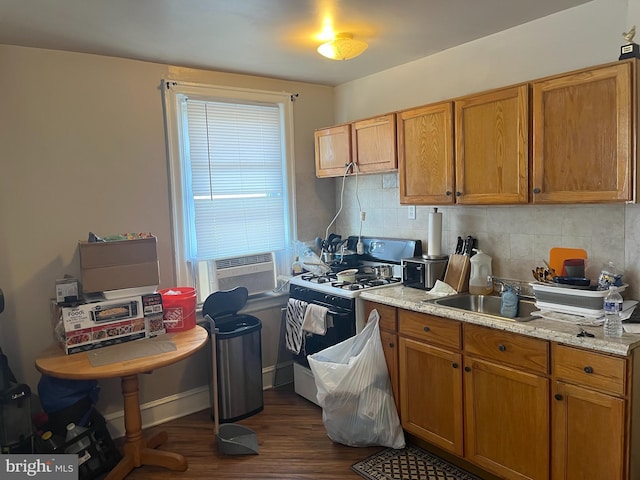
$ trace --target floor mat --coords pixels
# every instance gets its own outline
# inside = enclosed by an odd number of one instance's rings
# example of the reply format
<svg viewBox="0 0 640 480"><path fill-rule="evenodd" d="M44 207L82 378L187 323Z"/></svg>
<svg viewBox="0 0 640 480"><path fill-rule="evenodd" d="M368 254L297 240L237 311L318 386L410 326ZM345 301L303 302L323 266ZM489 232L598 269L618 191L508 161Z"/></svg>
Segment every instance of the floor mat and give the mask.
<svg viewBox="0 0 640 480"><path fill-rule="evenodd" d="M417 447L410 445L403 449L394 449L388 448L370 456L363 460L352 465L352 469L361 476L369 480L480 480L478 476L473 475L450 463L436 456Z"/></svg>

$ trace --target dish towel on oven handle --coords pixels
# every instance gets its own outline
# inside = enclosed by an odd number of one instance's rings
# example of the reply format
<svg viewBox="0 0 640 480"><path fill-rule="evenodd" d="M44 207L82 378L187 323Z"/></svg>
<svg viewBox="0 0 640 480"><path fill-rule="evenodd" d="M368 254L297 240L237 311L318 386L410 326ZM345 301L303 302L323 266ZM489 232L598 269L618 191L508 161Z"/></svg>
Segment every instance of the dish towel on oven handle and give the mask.
<svg viewBox="0 0 640 480"><path fill-rule="evenodd" d="M302 348L303 342L303 333L302 326L306 309L307 309L308 303L304 301L290 298L288 301L285 315L286 327L286 348L297 354L299 354Z"/></svg>
<svg viewBox="0 0 640 480"><path fill-rule="evenodd" d="M325 335L328 327L327 323L328 317L327 319L328 308L311 303L307 305L302 324L302 330L306 332L319 335Z"/></svg>

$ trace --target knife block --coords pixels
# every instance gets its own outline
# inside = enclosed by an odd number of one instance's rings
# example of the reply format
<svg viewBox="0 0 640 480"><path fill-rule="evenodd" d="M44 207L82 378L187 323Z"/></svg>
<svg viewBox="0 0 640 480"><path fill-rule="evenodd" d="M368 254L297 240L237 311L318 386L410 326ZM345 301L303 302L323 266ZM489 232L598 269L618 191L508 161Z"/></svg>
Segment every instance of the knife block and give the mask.
<svg viewBox="0 0 640 480"><path fill-rule="evenodd" d="M459 293L468 291L470 267L470 257L466 255L452 254L450 257L444 279L444 282L451 286L453 288Z"/></svg>

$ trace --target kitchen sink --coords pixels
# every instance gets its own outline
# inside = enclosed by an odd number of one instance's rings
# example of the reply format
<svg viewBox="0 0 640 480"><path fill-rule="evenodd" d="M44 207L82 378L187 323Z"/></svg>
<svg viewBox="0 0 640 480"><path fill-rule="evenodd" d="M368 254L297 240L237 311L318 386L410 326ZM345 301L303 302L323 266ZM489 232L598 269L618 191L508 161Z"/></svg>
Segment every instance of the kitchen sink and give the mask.
<svg viewBox="0 0 640 480"><path fill-rule="evenodd" d="M499 296L487 295L461 294L450 296L433 300L432 303L442 306L488 315L504 320L521 322L536 319L530 314L538 309L534 302L526 300L520 299L519 302L518 316L514 318L505 317L501 315L500 311L501 299Z"/></svg>

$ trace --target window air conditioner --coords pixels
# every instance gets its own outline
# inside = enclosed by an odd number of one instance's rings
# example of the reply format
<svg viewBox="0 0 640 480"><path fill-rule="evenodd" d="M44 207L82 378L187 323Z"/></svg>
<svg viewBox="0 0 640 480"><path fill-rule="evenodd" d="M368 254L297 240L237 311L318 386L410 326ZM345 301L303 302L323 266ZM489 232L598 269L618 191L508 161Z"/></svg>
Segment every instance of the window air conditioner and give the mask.
<svg viewBox="0 0 640 480"><path fill-rule="evenodd" d="M275 265L272 253L261 254L231 258L215 260L215 273L218 290L229 290L239 286L246 287L250 295L253 294L263 293L274 289L276 285Z"/></svg>

